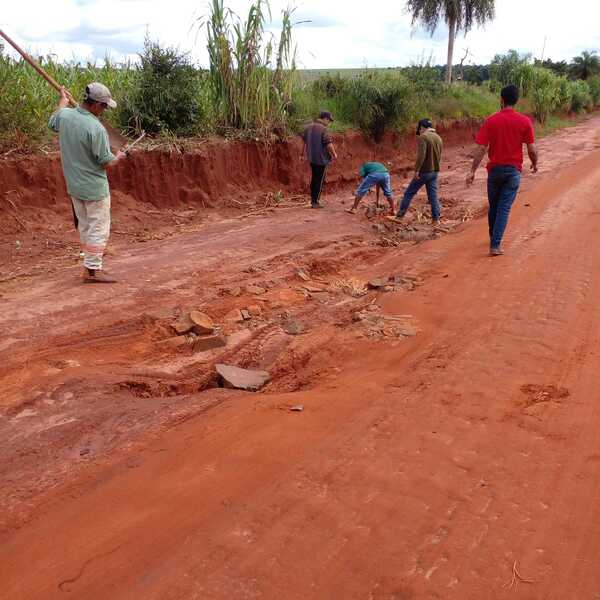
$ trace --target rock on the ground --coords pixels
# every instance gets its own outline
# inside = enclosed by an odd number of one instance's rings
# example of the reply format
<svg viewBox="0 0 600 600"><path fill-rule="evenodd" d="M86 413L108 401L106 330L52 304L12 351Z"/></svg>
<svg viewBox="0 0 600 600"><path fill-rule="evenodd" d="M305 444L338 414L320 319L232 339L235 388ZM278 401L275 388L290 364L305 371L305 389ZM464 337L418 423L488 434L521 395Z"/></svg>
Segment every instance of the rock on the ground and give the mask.
<svg viewBox="0 0 600 600"><path fill-rule="evenodd" d="M261 295L265 293L266 292L265 288L255 285L250 285L246 286L246 291L251 294L257 295Z"/></svg>
<svg viewBox="0 0 600 600"><path fill-rule="evenodd" d="M188 315L182 315L176 322L171 325L174 331L179 335L183 335L191 331L194 326L194 322L193 322Z"/></svg>
<svg viewBox="0 0 600 600"><path fill-rule="evenodd" d="M224 386L225 387L250 391L258 391L269 381L270 375L267 371L259 370L251 370L245 369L231 365L217 364L216 370Z"/></svg>
<svg viewBox="0 0 600 600"><path fill-rule="evenodd" d="M377 278L370 280L367 285L369 289L377 289L382 288L386 286L388 282L385 279L381 278Z"/></svg>
<svg viewBox="0 0 600 600"><path fill-rule="evenodd" d="M201 335L209 334L213 333L215 328L215 324L208 314L198 311L192 311L190 314L190 319L194 325L192 329L196 334Z"/></svg>
<svg viewBox="0 0 600 600"><path fill-rule="evenodd" d="M249 320L252 318L251 314L248 310L244 309L241 309L240 312L244 320Z"/></svg>
<svg viewBox="0 0 600 600"><path fill-rule="evenodd" d="M298 335L305 332L306 328L303 324L291 319L286 321L282 325L284 332L290 335Z"/></svg>
<svg viewBox="0 0 600 600"><path fill-rule="evenodd" d="M194 352L203 352L217 348L226 346L226 340L223 336L219 335L209 335L195 338L193 342L192 347Z"/></svg>
<svg viewBox="0 0 600 600"><path fill-rule="evenodd" d="M231 322L240 323L244 321L243 315L242 315L240 310L238 309L233 309L224 316L224 320L228 322Z"/></svg>

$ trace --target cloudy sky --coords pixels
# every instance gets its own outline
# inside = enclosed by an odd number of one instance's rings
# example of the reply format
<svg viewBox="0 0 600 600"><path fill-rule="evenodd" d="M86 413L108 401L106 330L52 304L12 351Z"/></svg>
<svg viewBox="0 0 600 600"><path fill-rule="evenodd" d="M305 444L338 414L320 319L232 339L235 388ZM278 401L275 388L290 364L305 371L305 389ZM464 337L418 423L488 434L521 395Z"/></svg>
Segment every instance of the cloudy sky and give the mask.
<svg viewBox="0 0 600 600"><path fill-rule="evenodd" d="M208 0L2 0L0 27L26 48L37 54L55 54L61 59L100 59L107 55L117 61L134 57L142 49L145 32L162 43L188 51L196 63L206 66L205 34L193 27L195 20L208 12ZM298 0L295 14L295 21L308 21L297 25L294 36L298 47L299 67L304 68L381 67L410 65L431 58L435 64L445 62L447 32L443 26L432 37L419 28L412 28L410 16L405 13L403 0ZM585 49L600 49L600 3L596 0L570 0L567 10L560 9L566 4L545 0L496 0L496 19L484 29L475 28L466 36L457 39L455 56L459 58L467 47L471 53L470 62L483 63L511 48L539 57L545 48L545 56L555 60L570 59ZM271 0L272 28L276 32L282 8L288 5L288 0ZM249 0L225 0L225 4L244 18L250 4Z"/></svg>

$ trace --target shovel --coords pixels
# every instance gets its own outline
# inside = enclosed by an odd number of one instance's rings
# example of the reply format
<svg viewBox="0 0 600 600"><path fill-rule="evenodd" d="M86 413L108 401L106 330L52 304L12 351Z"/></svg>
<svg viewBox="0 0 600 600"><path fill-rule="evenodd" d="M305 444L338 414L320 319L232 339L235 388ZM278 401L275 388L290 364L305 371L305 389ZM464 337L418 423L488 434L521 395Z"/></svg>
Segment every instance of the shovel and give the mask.
<svg viewBox="0 0 600 600"><path fill-rule="evenodd" d="M0 28L0 37L4 38L23 58L27 62L45 79L47 83L60 93L61 87L45 70L24 51L4 32ZM103 122L104 127L107 131L111 148L113 151L117 151L126 144L127 139L111 126ZM67 91L67 96L71 105L76 108L78 105L72 95Z"/></svg>

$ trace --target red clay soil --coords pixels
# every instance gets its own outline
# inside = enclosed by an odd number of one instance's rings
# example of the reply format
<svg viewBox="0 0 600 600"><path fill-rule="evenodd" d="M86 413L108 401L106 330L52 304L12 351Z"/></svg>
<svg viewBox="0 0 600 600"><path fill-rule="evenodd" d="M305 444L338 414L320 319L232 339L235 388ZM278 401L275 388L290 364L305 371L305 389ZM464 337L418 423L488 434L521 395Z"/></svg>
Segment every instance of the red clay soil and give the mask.
<svg viewBox="0 0 600 600"><path fill-rule="evenodd" d="M165 227L165 239L117 235L107 262L121 282L114 286L84 286L77 282L80 268L72 254L56 251L43 274L11 277L2 286L0 361L3 418L0 424L0 597L21 600L65 598L106 599L465 599L574 600L599 598L600 410L597 391L600 279L594 247L600 231L600 118L542 140L540 174L526 176L510 223L504 257L488 258L486 222L477 218L484 204L485 176L481 171L473 188L465 190L466 147L449 144L441 187L446 227L432 231L422 197L416 202L407 225L394 229L370 208L369 215L346 215L348 192L329 193L325 211L310 211L288 199L295 186L286 189L284 206L247 215L222 212ZM205 352L172 346L174 321L197 307L219 322L228 347ZM269 370L273 379L261 393L216 388L215 361ZM229 320L232 309L250 308L251 318L242 323ZM26 228L32 228L31 213L18 208ZM368 289L367 281L384 278L386 286ZM299 325L300 336L286 333L290 320ZM31 273L31 262L21 257L21 273ZM277 190L275 177L264 187Z"/></svg>

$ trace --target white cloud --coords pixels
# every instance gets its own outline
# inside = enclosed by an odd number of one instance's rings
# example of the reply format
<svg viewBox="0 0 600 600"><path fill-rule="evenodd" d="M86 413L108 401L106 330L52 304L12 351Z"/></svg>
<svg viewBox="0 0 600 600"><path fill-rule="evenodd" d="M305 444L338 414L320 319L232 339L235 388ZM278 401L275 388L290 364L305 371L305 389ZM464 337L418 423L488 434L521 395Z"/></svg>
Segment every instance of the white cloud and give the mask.
<svg viewBox="0 0 600 600"><path fill-rule="evenodd" d="M36 2L34 12L28 2L9 2L5 0L0 17L0 27L33 52L40 54L53 53L64 59L102 58L108 53L114 59L132 58L142 48L145 31L165 45L173 45L190 52L195 60L205 65L204 32L197 33L192 27L194 20L208 10L208 2L200 0L58 0L52 2ZM434 63L444 63L446 54L445 28L441 28L433 38L421 30L411 31L410 16L405 13L402 0L328 0L303 0L295 13L298 20L311 20L295 29L300 67L321 68L407 65L432 56ZM465 39L460 35L456 44L457 56L468 46L474 62L483 63L511 48L541 56L546 38L545 57L570 60L585 48L600 49L600 35L596 26L600 19L600 4L589 0L571 0L567 11L563 5L545 0L497 0L496 19L483 30L474 28ZM245 18L249 5L248 0L231 0L226 4ZM288 5L288 0L271 0L274 25L279 22L282 8Z"/></svg>

